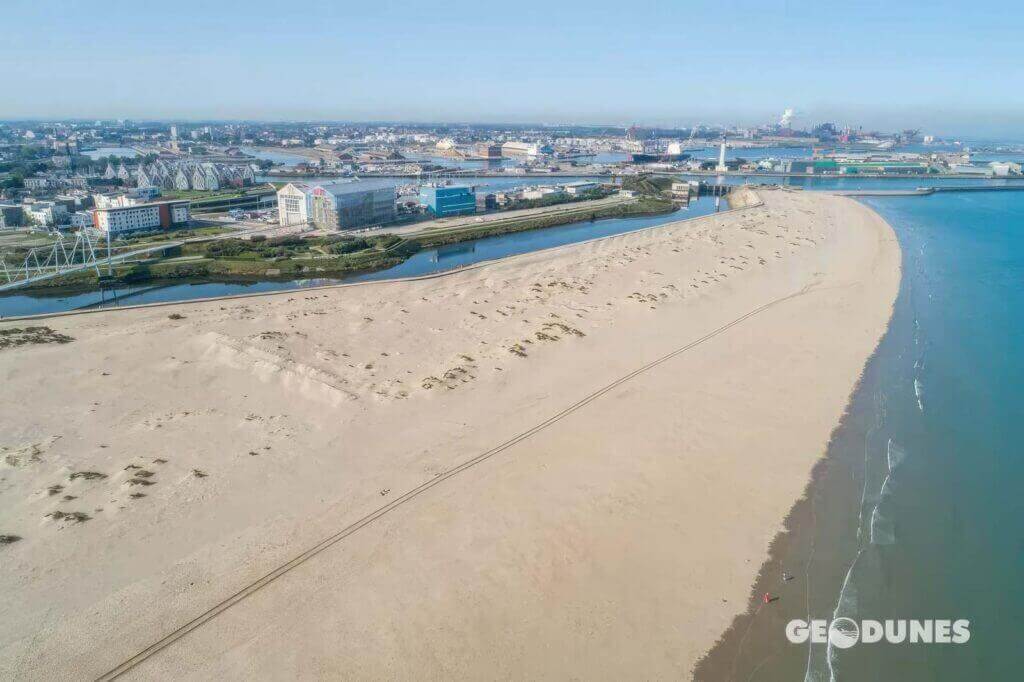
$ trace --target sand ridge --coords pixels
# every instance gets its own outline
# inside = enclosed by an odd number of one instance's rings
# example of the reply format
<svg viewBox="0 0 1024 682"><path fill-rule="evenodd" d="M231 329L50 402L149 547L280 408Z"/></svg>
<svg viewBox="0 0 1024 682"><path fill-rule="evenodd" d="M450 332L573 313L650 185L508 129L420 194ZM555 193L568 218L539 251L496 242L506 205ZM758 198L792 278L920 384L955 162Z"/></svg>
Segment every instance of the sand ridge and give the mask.
<svg viewBox="0 0 1024 682"><path fill-rule="evenodd" d="M512 259L442 278L53 319L45 323L74 341L0 349L0 376L4 378L0 530L22 538L0 549L10 568L2 579L12 615L0 629L0 671L22 677L99 675L316 543L402 494L535 426L613 381L775 299L809 292L628 384L623 384L544 432L440 486L297 569L136 668L142 676L240 674L377 676L611 677L629 670L651 677L684 675L739 609L768 543L823 449L865 360L885 328L898 280L898 250L884 221L849 199L765 190L763 206ZM717 548L685 519L692 506L725 509L718 520L734 537ZM752 519L729 510L722 497L749 486ZM750 450L778 457L778 465L748 481ZM672 586L710 580L706 599Z"/></svg>

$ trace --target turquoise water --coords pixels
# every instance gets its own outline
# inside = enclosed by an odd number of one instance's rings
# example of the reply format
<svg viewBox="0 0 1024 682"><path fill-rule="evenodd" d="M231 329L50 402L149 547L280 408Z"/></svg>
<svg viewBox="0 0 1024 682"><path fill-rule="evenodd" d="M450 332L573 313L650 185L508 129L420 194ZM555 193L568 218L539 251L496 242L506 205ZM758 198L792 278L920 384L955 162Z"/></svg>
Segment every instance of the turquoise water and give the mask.
<svg viewBox="0 0 1024 682"><path fill-rule="evenodd" d="M849 454L864 461L851 467L856 503L835 509L824 492L816 503L819 517L845 520L831 537L818 537L810 574L822 576L810 604L812 618L847 616L856 619L969 619L972 639L966 644L862 644L846 650L813 647L806 659L809 680L1021 680L1020 614L1024 613L1024 314L1024 193L993 193L865 200L895 228L903 251L903 280L891 327L870 366L858 401L870 416L859 443L848 443Z"/></svg>
<svg viewBox="0 0 1024 682"><path fill-rule="evenodd" d="M417 276L461 267L475 263L637 230L653 226L714 213L714 199L702 198L691 203L689 207L669 214L631 218L603 219L474 240L439 248L421 251L397 266L369 273L354 274L346 277L266 281L248 283L230 282L202 282L125 286L89 292L39 292L0 296L0 317L48 313L87 308L189 300L210 297L290 290L339 283Z"/></svg>

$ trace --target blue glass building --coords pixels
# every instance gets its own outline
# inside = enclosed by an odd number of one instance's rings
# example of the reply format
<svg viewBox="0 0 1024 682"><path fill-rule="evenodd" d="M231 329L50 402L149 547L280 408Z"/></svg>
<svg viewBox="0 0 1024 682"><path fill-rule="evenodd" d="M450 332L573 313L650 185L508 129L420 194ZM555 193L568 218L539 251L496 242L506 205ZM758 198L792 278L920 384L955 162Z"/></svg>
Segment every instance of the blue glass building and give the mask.
<svg viewBox="0 0 1024 682"><path fill-rule="evenodd" d="M420 189L419 196L420 202L426 206L436 217L471 214L476 211L476 197L473 189L465 186L446 186L442 187L424 187Z"/></svg>

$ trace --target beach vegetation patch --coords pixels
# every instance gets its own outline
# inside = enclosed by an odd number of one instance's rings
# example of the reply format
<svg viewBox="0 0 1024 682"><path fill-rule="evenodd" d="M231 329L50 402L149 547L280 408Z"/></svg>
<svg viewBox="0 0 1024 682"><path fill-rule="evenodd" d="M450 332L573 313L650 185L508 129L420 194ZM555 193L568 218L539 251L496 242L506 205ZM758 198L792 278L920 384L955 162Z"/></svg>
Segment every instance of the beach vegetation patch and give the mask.
<svg viewBox="0 0 1024 682"><path fill-rule="evenodd" d="M87 480L98 480L107 478L106 474L93 471L82 471L78 472L73 472L70 476L70 480L82 479Z"/></svg>
<svg viewBox="0 0 1024 682"><path fill-rule="evenodd" d="M58 521L65 520L74 523L81 523L92 519L89 515L83 512L65 512L56 510L45 515Z"/></svg>
<svg viewBox="0 0 1024 682"><path fill-rule="evenodd" d="M31 326L21 328L17 327L4 329L0 329L0 349L12 348L27 345L50 344L64 344L74 341L73 337L57 332L47 326Z"/></svg>

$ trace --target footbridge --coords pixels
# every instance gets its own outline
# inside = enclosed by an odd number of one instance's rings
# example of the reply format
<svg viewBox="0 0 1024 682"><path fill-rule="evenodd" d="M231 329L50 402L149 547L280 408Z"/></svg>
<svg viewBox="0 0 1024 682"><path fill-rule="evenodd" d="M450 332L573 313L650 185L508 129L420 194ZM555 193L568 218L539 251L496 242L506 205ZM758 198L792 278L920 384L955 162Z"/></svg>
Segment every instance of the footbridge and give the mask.
<svg viewBox="0 0 1024 682"><path fill-rule="evenodd" d="M116 252L108 246L98 246L89 230L79 230L73 238L58 234L53 245L31 248L19 262L9 263L4 256L0 256L0 292L12 290L57 277L87 270L93 270L101 277L100 267L105 264L110 265L179 246L184 241L168 241L135 249Z"/></svg>

